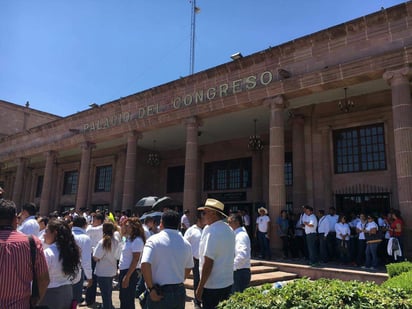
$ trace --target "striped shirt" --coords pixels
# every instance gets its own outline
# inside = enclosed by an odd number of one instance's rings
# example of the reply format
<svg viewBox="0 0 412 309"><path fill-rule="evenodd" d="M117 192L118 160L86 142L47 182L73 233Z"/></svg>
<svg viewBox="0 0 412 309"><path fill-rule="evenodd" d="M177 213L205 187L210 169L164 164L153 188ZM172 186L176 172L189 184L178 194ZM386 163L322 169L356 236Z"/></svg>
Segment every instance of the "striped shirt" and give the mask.
<svg viewBox="0 0 412 309"><path fill-rule="evenodd" d="M1 283L0 294L0 309L29 309L29 301L31 292L32 270L32 266L30 248L28 237L22 233L15 230L0 230L0 279ZM47 272L47 266L41 243L38 238L33 237L37 246L35 265L36 274L43 274Z"/></svg>

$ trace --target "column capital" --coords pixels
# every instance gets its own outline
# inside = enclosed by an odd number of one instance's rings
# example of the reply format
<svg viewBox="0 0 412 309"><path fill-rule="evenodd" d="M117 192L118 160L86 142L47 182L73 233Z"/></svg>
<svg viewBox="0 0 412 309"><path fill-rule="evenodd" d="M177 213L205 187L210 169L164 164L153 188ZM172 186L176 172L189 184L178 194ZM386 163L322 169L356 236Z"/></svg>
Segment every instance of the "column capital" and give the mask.
<svg viewBox="0 0 412 309"><path fill-rule="evenodd" d="M58 152L53 150L49 150L49 151L44 152L44 155L46 158L50 156L50 157L57 156L58 154Z"/></svg>
<svg viewBox="0 0 412 309"><path fill-rule="evenodd" d="M182 120L182 123L185 125L194 125L201 126L203 124L201 120L197 117L195 116L191 116L193 117L189 117Z"/></svg>
<svg viewBox="0 0 412 309"><path fill-rule="evenodd" d="M83 142L80 146L80 147L83 151L84 150L92 149L96 147L96 144L92 142L88 141Z"/></svg>
<svg viewBox="0 0 412 309"><path fill-rule="evenodd" d="M288 107L288 102L283 95L278 95L276 96L264 99L263 103L264 105L269 107L272 109L284 109Z"/></svg>
<svg viewBox="0 0 412 309"><path fill-rule="evenodd" d="M397 70L386 71L383 75L383 79L385 79L390 86L391 84L391 86L403 83L408 83L412 75L412 71L409 67L405 67Z"/></svg>
<svg viewBox="0 0 412 309"><path fill-rule="evenodd" d="M141 139L143 136L141 132L134 130L128 132L124 135L128 138L133 138L133 136L137 140Z"/></svg>
<svg viewBox="0 0 412 309"><path fill-rule="evenodd" d="M20 158L16 158L15 161L16 164L25 164L29 162L29 158L23 157L18 157Z"/></svg>
<svg viewBox="0 0 412 309"><path fill-rule="evenodd" d="M305 116L301 114L292 114L291 119L292 119L292 123L295 124L304 125L305 121Z"/></svg>

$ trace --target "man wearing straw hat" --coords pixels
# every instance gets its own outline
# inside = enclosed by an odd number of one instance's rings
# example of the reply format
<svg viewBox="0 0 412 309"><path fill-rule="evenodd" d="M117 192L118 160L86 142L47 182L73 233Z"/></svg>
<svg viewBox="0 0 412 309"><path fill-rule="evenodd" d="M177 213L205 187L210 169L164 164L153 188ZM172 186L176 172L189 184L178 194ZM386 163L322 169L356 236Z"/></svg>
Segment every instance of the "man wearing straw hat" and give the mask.
<svg viewBox="0 0 412 309"><path fill-rule="evenodd" d="M257 238L259 246L261 253L260 257L264 259L266 258L271 261L271 254L269 238L270 236L270 219L268 215L266 214L268 213L266 208L262 207L261 206L258 210L259 216L256 221L256 228L255 237Z"/></svg>
<svg viewBox="0 0 412 309"><path fill-rule="evenodd" d="M216 308L219 302L226 299L230 296L233 283L233 269L235 250L235 238L234 233L230 226L221 220L227 217L224 211L224 204L217 200L213 199L207 199L204 206L197 209L203 211L203 220L206 225L203 231L200 242L199 255L200 281L196 293L196 299L202 300L204 309L209 309Z"/></svg>

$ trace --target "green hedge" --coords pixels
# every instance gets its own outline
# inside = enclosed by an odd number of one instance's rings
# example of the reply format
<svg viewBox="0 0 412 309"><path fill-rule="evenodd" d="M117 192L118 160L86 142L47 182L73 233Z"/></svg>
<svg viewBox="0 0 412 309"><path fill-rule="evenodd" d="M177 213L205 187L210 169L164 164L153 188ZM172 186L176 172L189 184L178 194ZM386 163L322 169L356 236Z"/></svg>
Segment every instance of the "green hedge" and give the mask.
<svg viewBox="0 0 412 309"><path fill-rule="evenodd" d="M407 261L404 262L387 264L386 267L389 278L395 277L403 273L407 272L412 271L412 263Z"/></svg>
<svg viewBox="0 0 412 309"><path fill-rule="evenodd" d="M412 295L401 289L395 289L378 285L371 282L346 281L327 279L321 279L314 281L305 278L295 280L279 289L273 289L269 283L258 288L254 287L246 289L243 293L237 293L227 300L219 304L218 308L223 309L267 309L271 308L288 309L294 308L298 309L333 308L364 308L385 309L412 308Z"/></svg>
<svg viewBox="0 0 412 309"><path fill-rule="evenodd" d="M396 276L389 279L381 285L390 288L400 288L412 295L412 271L408 271L410 272L404 272L399 275Z"/></svg>

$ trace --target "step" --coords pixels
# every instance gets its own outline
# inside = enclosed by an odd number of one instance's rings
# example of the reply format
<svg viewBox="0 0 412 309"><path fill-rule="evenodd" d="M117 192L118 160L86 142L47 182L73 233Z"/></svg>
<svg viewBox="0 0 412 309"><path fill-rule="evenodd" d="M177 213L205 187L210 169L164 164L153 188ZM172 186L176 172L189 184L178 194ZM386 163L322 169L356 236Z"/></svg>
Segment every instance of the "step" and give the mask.
<svg viewBox="0 0 412 309"><path fill-rule="evenodd" d="M294 279L298 277L298 275L292 273L279 271L275 271L275 272L262 273L254 275L252 275L250 286L258 286L267 283L273 283L279 281L286 281Z"/></svg>
<svg viewBox="0 0 412 309"><path fill-rule="evenodd" d="M254 266L251 268L252 274L251 279L250 286L256 286L261 285L267 283L272 283L278 281L286 281L294 279L298 277L296 274L287 272L279 271L275 268L271 267ZM186 288L193 289L193 278L187 278L184 283ZM254 270L259 272L253 272Z"/></svg>
<svg viewBox="0 0 412 309"><path fill-rule="evenodd" d="M251 267L251 271L252 275L255 274L266 273L271 272L278 271L278 268L273 266L260 265L256 265Z"/></svg>

